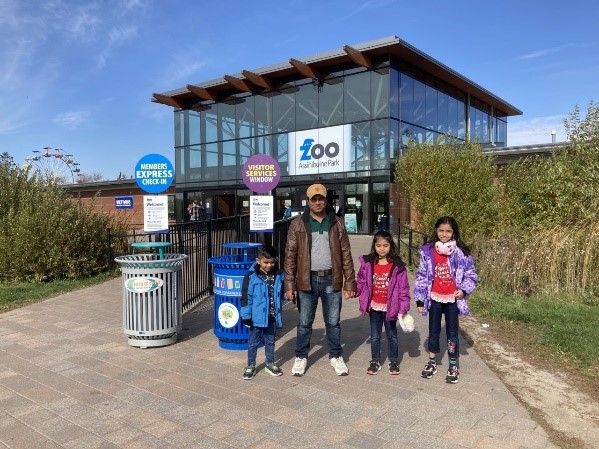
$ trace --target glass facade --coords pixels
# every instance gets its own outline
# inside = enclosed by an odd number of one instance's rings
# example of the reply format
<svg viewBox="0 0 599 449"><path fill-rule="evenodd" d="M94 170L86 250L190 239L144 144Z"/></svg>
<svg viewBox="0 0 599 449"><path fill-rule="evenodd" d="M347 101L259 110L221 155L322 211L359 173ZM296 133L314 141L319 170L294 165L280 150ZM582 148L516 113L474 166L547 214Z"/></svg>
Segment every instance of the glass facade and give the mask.
<svg viewBox="0 0 599 449"><path fill-rule="evenodd" d="M195 110L175 110L175 129L177 212L179 219L184 219L184 205L191 198L202 198L206 206L236 212L245 210L249 194L241 180L241 167L250 156L258 153L270 155L279 161L282 171L281 181L276 191L276 218L289 205L298 210L304 207L301 199L306 187L319 178L331 189L334 206L352 210L355 232L369 232L389 218L388 196L392 165L411 140L421 143L439 142L446 137L464 141L468 136L482 144L506 145L507 117L480 101L440 81L394 61L388 61L371 70L354 68L331 73L320 82L304 79L289 81L275 92L237 95L222 102L200 106ZM339 125L351 125L351 141L345 149L349 162L349 170L317 175L289 175L289 133ZM213 209L214 217L226 213Z"/></svg>

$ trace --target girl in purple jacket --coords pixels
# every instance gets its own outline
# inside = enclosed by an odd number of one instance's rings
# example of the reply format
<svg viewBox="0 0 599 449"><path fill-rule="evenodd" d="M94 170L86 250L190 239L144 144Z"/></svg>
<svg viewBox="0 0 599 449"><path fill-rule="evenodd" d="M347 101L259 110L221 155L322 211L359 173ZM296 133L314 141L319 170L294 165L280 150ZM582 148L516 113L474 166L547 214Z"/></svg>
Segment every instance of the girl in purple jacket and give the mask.
<svg viewBox="0 0 599 449"><path fill-rule="evenodd" d="M378 231L374 236L370 253L359 258L360 266L357 277L357 292L359 299L359 309L363 315L368 312L370 317L371 337L371 361L366 373L376 375L381 369L380 359L381 337L382 326L384 325L388 343L389 373L394 376L400 374L398 348L397 321L398 317L403 317L410 309L410 291L405 264L396 253L396 247L391 234L386 231Z"/></svg>
<svg viewBox="0 0 599 449"><path fill-rule="evenodd" d="M469 315L467 299L477 285L477 276L474 264L468 248L461 240L458 224L453 217L445 216L438 219L435 225L434 237L420 248L420 261L415 280L414 296L419 312L423 315L429 315L429 329L428 344L429 358L421 374L425 378L431 378L437 371L436 355L440 352L439 341L442 315L445 315L449 366L446 378L447 383L457 383L459 375L459 331L458 314Z"/></svg>

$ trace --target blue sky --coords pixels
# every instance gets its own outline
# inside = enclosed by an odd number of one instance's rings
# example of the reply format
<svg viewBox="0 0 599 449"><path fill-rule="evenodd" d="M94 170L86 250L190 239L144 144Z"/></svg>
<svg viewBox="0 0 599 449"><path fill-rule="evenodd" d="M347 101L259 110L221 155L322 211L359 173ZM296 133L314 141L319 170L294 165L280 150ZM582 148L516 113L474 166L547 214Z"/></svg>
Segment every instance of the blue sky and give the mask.
<svg viewBox="0 0 599 449"><path fill-rule="evenodd" d="M174 161L172 108L151 102L151 94L288 60L392 35L400 37L521 109L524 115L510 120L508 127L508 145L551 142L550 130L558 130L558 140L564 140L563 119L578 103L584 111L590 100L599 100L599 1L550 2L538 0L514 0L487 2L464 0L431 0L427 2L397 0L263 1L107 0L89 1L61 0L0 0L0 152L7 151L20 163L35 150L47 146L73 153L85 173L99 173L112 180L121 172L130 176L138 159L146 153L162 153Z"/></svg>

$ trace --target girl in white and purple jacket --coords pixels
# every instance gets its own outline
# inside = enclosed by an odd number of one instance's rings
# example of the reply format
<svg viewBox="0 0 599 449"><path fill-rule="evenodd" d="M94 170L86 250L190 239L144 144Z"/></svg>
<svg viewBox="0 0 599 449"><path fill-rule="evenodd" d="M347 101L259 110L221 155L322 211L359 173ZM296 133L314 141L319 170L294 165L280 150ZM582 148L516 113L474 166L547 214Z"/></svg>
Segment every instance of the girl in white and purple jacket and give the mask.
<svg viewBox="0 0 599 449"><path fill-rule="evenodd" d="M388 344L389 372L393 376L400 374L398 344L397 321L405 316L410 308L410 291L405 264L396 253L396 247L391 234L386 231L378 231L374 236L370 253L359 258L360 266L357 277L357 292L359 300L359 310L364 314L369 313L371 332L371 360L366 374L375 375L381 370L380 356L382 327L384 326Z"/></svg>
<svg viewBox="0 0 599 449"><path fill-rule="evenodd" d="M458 225L453 217L443 216L436 221L434 237L420 248L420 261L415 280L414 296L419 312L423 315L429 315L429 329L428 344L429 358L421 374L425 378L431 378L437 371L436 355L440 352L439 341L442 315L445 316L449 365L446 379L447 383L457 383L459 375L459 328L458 315L469 315L467 299L477 285L477 276L473 260L467 246L462 242Z"/></svg>

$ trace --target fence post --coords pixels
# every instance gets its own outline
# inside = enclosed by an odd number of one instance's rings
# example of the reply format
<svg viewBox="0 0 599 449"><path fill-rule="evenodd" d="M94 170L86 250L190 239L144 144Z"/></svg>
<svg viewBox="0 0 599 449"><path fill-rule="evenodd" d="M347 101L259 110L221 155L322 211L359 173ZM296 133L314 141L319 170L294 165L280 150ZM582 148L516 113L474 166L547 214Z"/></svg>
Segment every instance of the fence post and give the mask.
<svg viewBox="0 0 599 449"><path fill-rule="evenodd" d="M213 248L212 250L213 242L212 234L213 230L212 226L213 222L213 219L209 219L206 226L207 232L207 256L206 261L213 256ZM213 289L214 285L213 286L212 264L208 263L208 285L211 291Z"/></svg>
<svg viewBox="0 0 599 449"><path fill-rule="evenodd" d="M112 253L112 244L111 233L110 228L106 228L107 238L107 268L111 268L113 260Z"/></svg>
<svg viewBox="0 0 599 449"><path fill-rule="evenodd" d="M412 255L413 235L413 231L411 228L407 228L409 229L408 234L408 256L409 264L413 266Z"/></svg>

